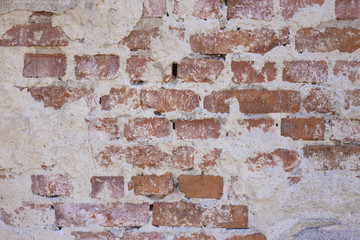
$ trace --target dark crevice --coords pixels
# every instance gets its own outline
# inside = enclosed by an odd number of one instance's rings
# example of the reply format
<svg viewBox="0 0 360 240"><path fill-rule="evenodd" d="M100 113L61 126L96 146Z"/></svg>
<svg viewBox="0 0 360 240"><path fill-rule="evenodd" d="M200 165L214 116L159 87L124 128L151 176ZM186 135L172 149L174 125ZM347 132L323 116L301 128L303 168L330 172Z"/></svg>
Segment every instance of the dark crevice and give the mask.
<svg viewBox="0 0 360 240"><path fill-rule="evenodd" d="M157 116L161 116L162 115L161 112L156 111L153 113Z"/></svg>
<svg viewBox="0 0 360 240"><path fill-rule="evenodd" d="M172 125L173 130L175 130L175 122L173 122Z"/></svg>
<svg viewBox="0 0 360 240"><path fill-rule="evenodd" d="M146 82L142 80L134 80L130 82L132 83L130 84L137 85L142 85Z"/></svg>
<svg viewBox="0 0 360 240"><path fill-rule="evenodd" d="M175 79L177 76L177 63L173 63L172 66L172 75Z"/></svg>
<svg viewBox="0 0 360 240"><path fill-rule="evenodd" d="M149 210L152 211L153 211L153 204L150 204L150 206Z"/></svg>

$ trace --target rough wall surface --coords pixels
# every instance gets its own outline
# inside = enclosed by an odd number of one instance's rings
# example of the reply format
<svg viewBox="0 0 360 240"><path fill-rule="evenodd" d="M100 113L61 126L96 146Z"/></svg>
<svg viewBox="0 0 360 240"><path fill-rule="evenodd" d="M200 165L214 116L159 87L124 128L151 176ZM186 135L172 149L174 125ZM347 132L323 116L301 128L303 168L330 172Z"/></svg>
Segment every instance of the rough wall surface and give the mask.
<svg viewBox="0 0 360 240"><path fill-rule="evenodd" d="M239 240L290 239L360 239L360 71L360 0L334 0L148 0L8 1L4 0L0 10L0 239L178 239L216 239Z"/></svg>

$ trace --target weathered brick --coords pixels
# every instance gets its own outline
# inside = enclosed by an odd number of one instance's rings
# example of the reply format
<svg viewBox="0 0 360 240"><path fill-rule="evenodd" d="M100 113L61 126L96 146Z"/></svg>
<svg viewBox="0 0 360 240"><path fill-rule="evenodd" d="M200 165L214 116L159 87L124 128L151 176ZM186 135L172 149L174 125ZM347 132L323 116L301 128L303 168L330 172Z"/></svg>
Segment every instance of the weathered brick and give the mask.
<svg viewBox="0 0 360 240"><path fill-rule="evenodd" d="M77 231L79 232L72 232L71 235L72 235L76 238L73 240L115 240L116 238L116 237L113 233L109 231L97 232L81 232Z"/></svg>
<svg viewBox="0 0 360 240"><path fill-rule="evenodd" d="M184 193L186 198L211 198L220 199L223 193L223 179L221 176L203 175L194 176L192 175L179 175L178 182L180 191Z"/></svg>
<svg viewBox="0 0 360 240"><path fill-rule="evenodd" d="M239 104L239 108L240 112L251 114L258 113L286 112L298 112L300 107L300 96L297 91L285 90L277 90L273 91L265 90L246 89L242 90L230 90L214 91L209 95L205 97L204 102L204 107L207 111L212 112L229 113L229 104L228 99L234 98L238 100Z"/></svg>
<svg viewBox="0 0 360 240"><path fill-rule="evenodd" d="M270 82L276 79L276 74L275 63L266 62L262 68L260 73L253 67L254 63L253 61L243 61L239 62L235 61L231 61L231 69L234 74L232 81L237 84L242 83L257 83Z"/></svg>
<svg viewBox="0 0 360 240"><path fill-rule="evenodd" d="M331 140L343 141L347 142L356 141L360 141L360 120L358 119L353 119L347 120L349 119L339 119L335 120L331 120L330 123L331 136Z"/></svg>
<svg viewBox="0 0 360 240"><path fill-rule="evenodd" d="M162 17L166 12L166 0L145 0L143 6L143 13L142 17Z"/></svg>
<svg viewBox="0 0 360 240"><path fill-rule="evenodd" d="M254 233L256 234L240 235L235 235L231 237L225 239L228 240L265 240L267 239L265 235L261 233Z"/></svg>
<svg viewBox="0 0 360 240"><path fill-rule="evenodd" d="M304 100L303 105L306 111L308 112L327 113L336 112L335 100L333 92L324 89L316 88L317 89L312 89Z"/></svg>
<svg viewBox="0 0 360 240"><path fill-rule="evenodd" d="M63 54L36 54L26 53L24 57L24 61L23 76L29 78L50 77L59 78L64 76L66 71L66 56Z"/></svg>
<svg viewBox="0 0 360 240"><path fill-rule="evenodd" d="M320 118L294 118L290 119L288 118L284 118L282 119L281 120L281 136L290 137L295 140L300 140L298 139L307 140L322 140L324 139L325 127L325 123L324 119Z"/></svg>
<svg viewBox="0 0 360 240"><path fill-rule="evenodd" d="M172 163L175 168L183 170L190 169L194 167L194 160L195 148L190 146L181 146L174 149L173 148L172 155Z"/></svg>
<svg viewBox="0 0 360 240"><path fill-rule="evenodd" d="M95 80L104 79L112 79L116 78L119 74L119 56L111 55L105 55L99 54L94 56L87 55L79 56L75 56L75 74L77 79L97 79Z"/></svg>
<svg viewBox="0 0 360 240"><path fill-rule="evenodd" d="M166 239L163 233L151 232L137 232L133 231L135 232L125 232L121 238L121 240L164 240Z"/></svg>
<svg viewBox="0 0 360 240"><path fill-rule="evenodd" d="M92 188L92 192L90 193L90 197L93 198L103 198L107 197L116 198L122 198L124 195L124 177L120 176L93 176L90 180Z"/></svg>
<svg viewBox="0 0 360 240"><path fill-rule="evenodd" d="M145 140L160 138L164 137L169 136L169 123L166 119L162 118L151 118L147 119L143 118L139 118L135 119L129 120L128 124L125 125L124 130L124 136L128 141Z"/></svg>
<svg viewBox="0 0 360 240"><path fill-rule="evenodd" d="M135 109L139 107L140 103L140 93L139 95L137 89L131 88L111 88L110 93L107 95L102 96L100 102L101 102L102 110L106 110L107 111L112 109L117 105L121 105L126 106L130 109Z"/></svg>
<svg viewBox="0 0 360 240"><path fill-rule="evenodd" d="M307 146L303 148L304 156L310 159L314 162L316 170L324 171L337 169L344 170L356 170L356 171L360 170L360 164L359 160L360 156L360 147L336 146Z"/></svg>
<svg viewBox="0 0 360 240"><path fill-rule="evenodd" d="M360 81L360 62L358 61L336 61L336 63L334 67L334 75L336 75L338 77L344 76L352 82L355 83L359 83Z"/></svg>
<svg viewBox="0 0 360 240"><path fill-rule="evenodd" d="M335 3L335 12L337 19L346 20L351 20L360 19L360 0L336 0Z"/></svg>
<svg viewBox="0 0 360 240"><path fill-rule="evenodd" d="M274 126L274 120L271 118L254 118L250 119L244 119L238 120L238 124L242 126L245 126L249 132L253 129L260 129L265 133L269 132ZM242 134L240 131L239 134Z"/></svg>
<svg viewBox="0 0 360 240"><path fill-rule="evenodd" d="M115 203L108 203L104 204L98 203L59 203L55 204L55 209L56 225L60 227L88 227L92 226L111 227L121 227L126 226L131 227L142 226L148 223L149 219L149 204L147 203L136 204L130 203L121 203L117 202Z"/></svg>
<svg viewBox="0 0 360 240"><path fill-rule="evenodd" d="M295 168L299 163L297 157L297 152L292 150L282 149L276 149L276 150L270 153L260 153L255 157L251 157L247 158L246 163L248 163L248 169L251 171L262 171L265 169L274 167L280 164L282 164L283 170L286 172L290 172L295 169Z"/></svg>
<svg viewBox="0 0 360 240"><path fill-rule="evenodd" d="M354 89L352 90L346 90L345 93L344 101L345 103L345 109L348 110L353 108L357 108L360 107L360 89Z"/></svg>
<svg viewBox="0 0 360 240"><path fill-rule="evenodd" d="M26 89L31 95L35 101L42 102L44 103L44 107L52 107L56 110L60 109L65 103L72 102L78 100L83 97L85 98L90 108L94 106L94 102L93 89L82 88L78 88L62 86L54 86L40 87L32 86L34 87L29 87L21 88L20 86L20 90Z"/></svg>
<svg viewBox="0 0 360 240"><path fill-rule="evenodd" d="M209 235L202 233L192 233L194 234L189 234L185 235L175 236L175 240L216 240L214 236Z"/></svg>
<svg viewBox="0 0 360 240"><path fill-rule="evenodd" d="M89 139L96 141L101 140L106 140L111 141L117 139L118 135L118 131L117 120L116 118L98 118L94 119L85 119L86 124L87 122Z"/></svg>
<svg viewBox="0 0 360 240"><path fill-rule="evenodd" d="M287 178L288 182L288 185L291 186L296 184L300 182L302 177L296 176L291 176L293 177L289 177Z"/></svg>
<svg viewBox="0 0 360 240"><path fill-rule="evenodd" d="M199 139L201 140L218 138L220 134L219 132L220 130L221 125L219 120L209 119L204 119L200 120L179 120L175 122L175 129L177 137L182 140L185 139Z"/></svg>
<svg viewBox="0 0 360 240"><path fill-rule="evenodd" d="M0 46L10 46L43 47L54 47L67 46L68 42L63 32L60 27L53 27L49 21L44 23L34 23L22 25L18 25L14 26L4 34L2 36L0 40Z"/></svg>
<svg viewBox="0 0 360 240"><path fill-rule="evenodd" d="M173 14L179 15L179 17L192 16L199 19L217 19L219 14L220 6L220 2L216 0L193 0L190 2L186 2L179 0L175 0L174 5ZM190 4L189 3L193 4L193 8L191 8L191 12L188 12L189 8L186 4Z"/></svg>
<svg viewBox="0 0 360 240"><path fill-rule="evenodd" d="M137 195L154 196L158 197L162 197L170 194L173 193L174 189L174 183L172 175L169 173L167 173L163 175L156 175L134 176L131 178L131 182L129 184L129 190L135 189L134 190L134 194Z"/></svg>
<svg viewBox="0 0 360 240"><path fill-rule="evenodd" d="M125 38L124 37L123 43L128 46L128 47L131 51L140 50L148 50L152 39L158 37L159 35L159 29L158 27L154 27L152 28L146 28L142 29L134 30Z"/></svg>
<svg viewBox="0 0 360 240"><path fill-rule="evenodd" d="M207 82L211 83L215 82L223 70L224 68L224 64L223 60L211 59L195 59L185 58L178 64L177 71L177 78L178 78L186 82Z"/></svg>
<svg viewBox="0 0 360 240"><path fill-rule="evenodd" d="M37 195L49 197L64 196L70 196L73 192L73 188L71 180L69 176L65 174L54 174L52 175L31 175L31 179L32 183L31 188L33 193Z"/></svg>
<svg viewBox="0 0 360 240"><path fill-rule="evenodd" d="M301 11L306 8L315 6L316 5L322 6L324 4L324 0L280 0L280 6L282 10L282 16L286 19L292 18L296 13Z"/></svg>
<svg viewBox="0 0 360 240"><path fill-rule="evenodd" d="M201 163L199 164L199 168L203 170L213 168L215 168L218 164L217 162L222 153L222 149L220 149L214 148L213 150L203 156L202 159Z"/></svg>
<svg viewBox="0 0 360 240"><path fill-rule="evenodd" d="M141 93L141 105L144 109L149 108L154 108L156 111L161 112L182 111L189 112L193 111L195 108L199 107L199 96L194 92L190 90L163 89L158 90L143 90Z"/></svg>
<svg viewBox="0 0 360 240"><path fill-rule="evenodd" d="M342 29L331 27L327 27L322 31L311 28L303 29L299 30L296 34L295 38L295 42L296 50L301 53L304 52L328 52L338 50L341 52L346 52L351 53L357 50L360 46L360 30L352 28L346 28Z"/></svg>
<svg viewBox="0 0 360 240"><path fill-rule="evenodd" d="M328 77L328 67L326 61L293 61L291 62L284 62L283 81L298 83L323 83L327 81Z"/></svg>
<svg viewBox="0 0 360 240"><path fill-rule="evenodd" d="M149 59L149 58L141 56L133 56L129 58L128 58L126 62L126 71L131 81L146 81L144 74L146 73L147 69L147 64L151 63L153 61Z"/></svg>
<svg viewBox="0 0 360 240"><path fill-rule="evenodd" d="M211 228L247 228L248 224L248 210L246 206L238 205L224 205L212 207L205 207L198 204L179 202L174 202L170 203L166 202L156 202L153 206L153 220L152 224L155 225L177 227L203 227L205 226Z"/></svg>
<svg viewBox="0 0 360 240"><path fill-rule="evenodd" d="M263 54L270 51L274 48L289 43L289 30L282 30L276 31L268 29L256 29L254 30L240 30L224 31L213 33L206 34L202 33L200 34L196 34L190 37L190 42L192 51L202 54L226 54L236 52L235 47L236 49L241 48L246 52Z"/></svg>
<svg viewBox="0 0 360 240"><path fill-rule="evenodd" d="M234 18L245 19L267 20L267 21L271 20L272 10L272 1L270 0L228 0L227 3L227 18L230 19Z"/></svg>

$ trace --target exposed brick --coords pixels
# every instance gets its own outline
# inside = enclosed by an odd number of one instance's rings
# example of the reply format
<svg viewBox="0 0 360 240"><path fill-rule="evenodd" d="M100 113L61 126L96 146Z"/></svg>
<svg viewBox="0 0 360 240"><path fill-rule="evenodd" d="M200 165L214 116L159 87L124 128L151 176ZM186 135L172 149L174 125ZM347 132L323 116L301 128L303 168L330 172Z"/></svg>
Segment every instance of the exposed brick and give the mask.
<svg viewBox="0 0 360 240"><path fill-rule="evenodd" d="M215 139L219 137L220 133L219 133L221 125L219 120L209 119L203 119L201 120L179 120L175 122L175 129L177 137L182 140L185 139L198 139L202 140L209 139Z"/></svg>
<svg viewBox="0 0 360 240"><path fill-rule="evenodd" d="M343 119L339 119L335 120L331 120L330 124L331 136L331 140L343 141L347 142L356 141L360 141L360 120L358 119L353 119L349 120Z"/></svg>
<svg viewBox="0 0 360 240"><path fill-rule="evenodd" d="M148 223L149 219L149 204L145 203L138 204L126 203L120 203L109 203L105 204L95 203L59 203L55 204L55 209L56 225L60 227L88 227L92 226L111 227L119 227L126 226L131 227L142 226Z"/></svg>
<svg viewBox="0 0 360 240"><path fill-rule="evenodd" d="M359 160L360 156L360 147L335 146L307 146L303 148L304 156L311 159L314 162L316 170L324 171L337 169L344 170L356 170L356 171L360 170L360 164Z"/></svg>
<svg viewBox="0 0 360 240"><path fill-rule="evenodd" d="M220 1L214 0L195 0L193 9L192 16L196 17L200 19L214 19L218 18L218 16L220 8Z"/></svg>
<svg viewBox="0 0 360 240"><path fill-rule="evenodd" d="M346 20L351 20L360 19L360 0L336 0L335 3L335 12L337 19Z"/></svg>
<svg viewBox="0 0 360 240"><path fill-rule="evenodd" d="M178 64L177 71L177 78L178 78L186 82L207 82L211 83L215 82L223 70L224 68L224 61L215 59L195 59L185 58Z"/></svg>
<svg viewBox="0 0 360 240"><path fill-rule="evenodd" d="M92 188L92 190L91 195L90 193L91 198L103 198L107 197L116 198L120 198L124 196L124 177L118 176L93 176L90 180Z"/></svg>
<svg viewBox="0 0 360 240"><path fill-rule="evenodd" d="M271 20L272 10L272 1L270 0L228 0L227 3L227 18L230 19L234 18L245 19L267 20L267 21Z"/></svg>
<svg viewBox="0 0 360 240"><path fill-rule="evenodd" d="M54 174L52 175L31 175L31 179L32 183L31 188L33 193L37 195L49 197L62 196L70 196L73 192L73 188L71 180L69 176L64 174Z"/></svg>
<svg viewBox="0 0 360 240"><path fill-rule="evenodd" d="M265 90L246 89L244 90L232 90L214 91L209 95L205 97L204 102L204 107L207 111L212 112L229 113L229 104L228 99L234 98L238 100L239 104L239 108L240 112L252 114L259 113L286 112L298 112L300 107L300 96L297 91L277 90L273 91Z"/></svg>
<svg viewBox="0 0 360 240"><path fill-rule="evenodd" d="M223 193L223 179L221 176L201 175L196 176L188 175L182 175L178 177L178 182L180 191L184 193L186 198L211 198L220 199Z"/></svg>
<svg viewBox="0 0 360 240"><path fill-rule="evenodd" d="M288 185L291 186L297 184L301 181L301 177L297 176L293 177L289 177L287 178L288 182Z"/></svg>
<svg viewBox="0 0 360 240"><path fill-rule="evenodd" d="M141 168L149 167L158 168L168 165L170 161L170 155L164 152L163 152L158 148L154 146L135 146L127 149L128 156L126 160L126 161L134 166Z"/></svg>
<svg viewBox="0 0 360 240"><path fill-rule="evenodd" d="M206 154L202 157L202 161L199 165L199 168L203 170L207 169L214 168L218 165L217 162L217 161L220 156L222 152L222 149L220 149L214 148L213 150Z"/></svg>
<svg viewBox="0 0 360 240"><path fill-rule="evenodd" d="M76 238L73 240L115 240L116 238L114 234L109 231L105 231L101 232L72 232L71 235L72 235Z"/></svg>
<svg viewBox="0 0 360 240"><path fill-rule="evenodd" d="M328 67L326 61L293 61L291 62L284 62L283 81L298 83L323 83L327 81L328 77Z"/></svg>
<svg viewBox="0 0 360 240"><path fill-rule="evenodd" d="M125 125L124 130L124 136L128 141L145 140L160 138L164 137L169 136L169 123L166 119L162 118L151 118L147 119L143 118L139 118L135 119L129 120L128 124Z"/></svg>
<svg viewBox="0 0 360 240"><path fill-rule="evenodd" d="M151 63L151 61L149 58L141 56L133 56L129 58L128 58L126 62L126 71L131 81L146 81L144 74L146 73L147 69L147 64Z"/></svg>
<svg viewBox="0 0 360 240"><path fill-rule="evenodd" d="M228 240L265 240L267 239L265 235L261 233L254 233L256 234L240 235L235 235L231 237L225 239Z"/></svg>
<svg viewBox="0 0 360 240"><path fill-rule="evenodd" d="M242 83L257 83L270 82L276 79L276 74L275 63L271 63L269 62L265 63L261 70L261 72L258 71L253 67L254 63L253 61L247 62L249 61L243 61L239 62L233 61L231 63L231 69L234 74L232 81L237 84Z"/></svg>
<svg viewBox="0 0 360 240"><path fill-rule="evenodd" d="M214 236L209 235L202 233L195 233L190 235L190 234L178 236L175 236L175 240L216 240Z"/></svg>
<svg viewBox="0 0 360 240"><path fill-rule="evenodd" d="M195 148L190 146L181 146L174 149L173 148L172 155L172 162L174 167L178 169L184 170L193 168L194 166L194 160Z"/></svg>
<svg viewBox="0 0 360 240"><path fill-rule="evenodd" d="M304 100L303 105L306 111L308 112L327 113L336 112L335 100L334 95L333 93L329 91L324 89L316 88L317 89L312 89L305 99Z"/></svg>
<svg viewBox="0 0 360 240"><path fill-rule="evenodd" d="M16 208L11 214L7 214L4 210L2 214L1 214L7 224L18 227L22 228L39 227L52 227L55 219L54 216L54 210L52 209L52 205L48 204L28 203L23 203L21 207Z"/></svg>
<svg viewBox="0 0 360 240"><path fill-rule="evenodd" d="M301 11L306 8L315 6L316 5L322 6L324 4L324 0L280 0L280 6L282 10L282 14L285 20L293 17L296 13Z"/></svg>
<svg viewBox="0 0 360 240"><path fill-rule="evenodd" d="M274 120L271 118L254 118L250 119L244 119L238 120L238 124L246 127L249 132L253 130L251 129L260 129L265 133L269 132L274 126ZM240 131L239 134L242 134Z"/></svg>
<svg viewBox="0 0 360 240"><path fill-rule="evenodd" d="M102 110L107 110L107 111L112 109L117 105L121 105L126 106L130 109L135 109L139 107L140 103L140 95L136 89L130 88L111 88L109 95L106 95L102 96L100 102L101 102Z"/></svg>
<svg viewBox="0 0 360 240"><path fill-rule="evenodd" d="M270 153L260 153L255 157L251 157L247 158L246 163L248 163L248 169L251 171L262 171L265 169L274 167L280 164L282 164L283 170L286 172L290 172L295 169L296 166L298 165L297 152L292 150L282 149L276 149L276 150Z"/></svg>
<svg viewBox="0 0 360 240"><path fill-rule="evenodd" d="M159 29L158 27L154 27L149 29L147 28L142 29L134 30L125 38L124 37L123 43L128 46L128 47L131 51L140 50L148 50L151 42L151 39L155 38L159 36Z"/></svg>
<svg viewBox="0 0 360 240"><path fill-rule="evenodd" d="M75 56L75 74L77 79L112 79L116 78L119 74L119 56L111 55L103 55L100 54L92 56L88 55L79 56Z"/></svg>
<svg viewBox="0 0 360 240"><path fill-rule="evenodd" d="M360 107L360 89L355 89L353 90L346 90L345 93L344 101L345 103L345 109L348 110L352 108L355 108Z"/></svg>
<svg viewBox="0 0 360 240"><path fill-rule="evenodd" d="M99 140L107 140L111 141L117 139L118 135L118 131L117 120L116 118L97 118L95 119L85 119L86 123L87 123L88 129L89 139L96 141Z"/></svg>
<svg viewBox="0 0 360 240"><path fill-rule="evenodd" d="M141 105L144 109L149 108L154 108L156 111L161 112L182 111L189 112L193 111L195 108L199 107L199 96L194 92L190 90L163 89L158 90L143 90L141 93Z"/></svg>
<svg viewBox="0 0 360 240"><path fill-rule="evenodd" d="M174 202L170 203L166 202L156 202L153 206L153 220L152 224L155 225L177 227L201 227L205 226L211 228L247 228L248 220L248 210L246 206L238 205L224 205L213 207L205 207L197 204L181 202Z"/></svg>
<svg viewBox="0 0 360 240"><path fill-rule="evenodd" d="M134 190L134 194L137 195L154 196L158 197L162 197L170 194L173 193L174 189L174 183L172 175L169 173L167 173L163 175L156 175L134 176L131 178L131 182L129 184L129 190L135 189Z"/></svg>
<svg viewBox="0 0 360 240"><path fill-rule="evenodd" d="M289 30L284 30L276 31L268 29L258 29L254 30L241 30L223 31L214 33L206 34L202 33L200 34L196 34L190 37L190 42L192 51L202 54L224 54L233 53L235 48L241 48L246 52L263 54L269 51L278 46L281 46L289 43Z"/></svg>
<svg viewBox="0 0 360 240"><path fill-rule="evenodd" d="M68 42L61 28L57 27L53 27L49 21L44 23L35 23L22 25L18 25L14 26L4 34L2 36L0 40L0 46L23 46L30 47L34 46L45 47L54 47L67 46Z"/></svg>
<svg viewBox="0 0 360 240"><path fill-rule="evenodd" d="M162 17L166 12L166 0L145 0L143 6L143 13L142 17Z"/></svg>
<svg viewBox="0 0 360 240"><path fill-rule="evenodd" d="M50 77L59 78L64 76L66 71L66 56L63 54L36 54L26 53L24 57L24 61L23 76L26 77L33 78L46 77Z"/></svg>
<svg viewBox="0 0 360 240"><path fill-rule="evenodd" d="M336 63L334 67L334 75L338 76L339 77L344 76L352 82L355 83L359 83L360 81L360 62L358 61L336 61Z"/></svg>
<svg viewBox="0 0 360 240"><path fill-rule="evenodd" d="M125 232L122 237L121 240L164 240L166 239L163 233L149 232Z"/></svg>
<svg viewBox="0 0 360 240"><path fill-rule="evenodd" d="M34 86L32 87L20 88L20 90L26 89L31 95L35 101L42 102L44 103L44 107L52 107L56 110L60 109L65 103L72 102L78 100L84 96L87 101L89 107L93 107L93 99L94 101L93 93L93 89L82 88L78 88L62 86L56 86L38 87Z"/></svg>
<svg viewBox="0 0 360 240"><path fill-rule="evenodd" d="M341 29L332 27L328 27L322 31L311 28L303 29L299 30L296 34L295 39L296 50L301 53L304 52L328 52L338 50L341 52L346 52L351 53L357 50L360 46L360 30L352 28L347 28Z"/></svg>
<svg viewBox="0 0 360 240"><path fill-rule="evenodd" d="M281 120L281 136L290 137L295 140L300 140L298 139L307 140L323 140L324 138L325 128L325 124L324 119L320 118L294 118L290 119L288 118L284 118L282 119Z"/></svg>

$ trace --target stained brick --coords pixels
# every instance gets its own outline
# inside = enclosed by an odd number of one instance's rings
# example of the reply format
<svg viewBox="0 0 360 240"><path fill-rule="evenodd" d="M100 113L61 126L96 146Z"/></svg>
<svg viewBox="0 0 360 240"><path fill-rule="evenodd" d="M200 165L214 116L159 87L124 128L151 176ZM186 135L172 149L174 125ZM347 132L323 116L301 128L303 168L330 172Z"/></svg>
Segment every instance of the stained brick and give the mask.
<svg viewBox="0 0 360 240"><path fill-rule="evenodd" d="M337 19L346 20L351 20L360 19L360 0L336 0L335 3L335 12Z"/></svg>
<svg viewBox="0 0 360 240"><path fill-rule="evenodd" d="M186 198L211 198L220 199L223 193L223 178L219 176L203 175L196 176L188 175L182 175L178 177L178 182L180 191L184 193Z"/></svg>
<svg viewBox="0 0 360 240"><path fill-rule="evenodd" d="M166 119L162 118L152 118L148 119L142 118L136 118L138 119L129 120L128 124L125 125L124 130L124 136L128 141L145 140L160 138L164 137L169 136L169 123Z"/></svg>
<svg viewBox="0 0 360 240"><path fill-rule="evenodd" d="M178 78L186 82L207 82L212 83L217 80L224 68L224 64L223 60L211 59L195 59L185 58L178 64L177 71L177 78Z"/></svg>
<svg viewBox="0 0 360 240"><path fill-rule="evenodd" d="M312 7L316 5L322 6L324 4L324 0L280 0L280 6L282 10L282 14L285 20L293 17L296 13L301 11L305 9L305 8Z"/></svg>
<svg viewBox="0 0 360 240"><path fill-rule="evenodd" d="M126 71L131 81L146 81L144 74L146 73L147 69L147 64L151 63L152 62L149 58L141 56L133 56L129 58L128 58L126 62Z"/></svg>
<svg viewBox="0 0 360 240"><path fill-rule="evenodd" d="M283 81L298 83L323 83L327 81L328 75L328 67L326 61L293 61L291 62L284 62Z"/></svg>
<svg viewBox="0 0 360 240"><path fill-rule="evenodd" d="M116 198L120 198L124 196L124 177L118 176L93 176L90 180L92 188L92 190L91 195L90 193L91 198L103 198L107 197Z"/></svg>
<svg viewBox="0 0 360 240"><path fill-rule="evenodd" d="M324 89L316 88L317 89L312 89L304 100L303 106L307 112L327 113L336 112L335 100L333 92Z"/></svg>
<svg viewBox="0 0 360 240"><path fill-rule="evenodd" d="M345 119L338 119L336 120L331 120L330 122L331 138L333 140L349 142L354 141L360 141L360 120L358 119L349 119L351 120Z"/></svg>
<svg viewBox="0 0 360 240"><path fill-rule="evenodd" d="M231 69L234 74L232 81L237 84L242 83L257 83L270 82L276 79L276 74L275 63L271 63L269 62L265 63L261 70L261 72L259 72L253 67L254 63L253 61L247 62L249 61L243 61L239 62L233 61L231 63Z"/></svg>
<svg viewBox="0 0 360 240"><path fill-rule="evenodd" d="M174 183L172 175L169 173L167 173L163 175L156 175L134 176L131 178L131 182L129 184L129 190L135 189L134 190L134 194L137 195L154 196L158 197L162 197L170 194L173 193L174 189Z"/></svg>
<svg viewBox="0 0 360 240"><path fill-rule="evenodd" d="M230 19L234 18L245 19L267 20L267 21L271 20L272 10L272 1L270 0L228 0L227 3L227 18Z"/></svg>
<svg viewBox="0 0 360 240"><path fill-rule="evenodd" d="M72 232L71 235L72 235L76 238L73 240L115 240L116 238L116 236L112 233L110 231L96 232L81 232L77 231L79 232Z"/></svg>
<svg viewBox="0 0 360 240"><path fill-rule="evenodd" d="M122 237L121 240L164 240L166 239L163 233L149 232L137 232L133 231L135 232L125 232Z"/></svg>
<svg viewBox="0 0 360 240"><path fill-rule="evenodd" d="M177 137L182 140L185 139L199 139L201 140L218 138L220 134L219 132L220 130L220 121L212 119L203 119L201 120L179 120L175 122L175 129Z"/></svg>
<svg viewBox="0 0 360 240"><path fill-rule="evenodd" d="M145 0L143 6L143 13L142 17L162 17L166 12L166 0Z"/></svg>
<svg viewBox="0 0 360 240"><path fill-rule="evenodd" d="M344 103L345 101L345 106L344 106L346 110L348 110L354 108L360 107L360 89L355 89L351 90L346 90L345 92Z"/></svg>
<svg viewBox="0 0 360 240"><path fill-rule="evenodd" d="M63 54L35 54L27 53L24 57L24 61L23 76L29 78L50 77L59 78L64 76L66 71L66 56Z"/></svg>
<svg viewBox="0 0 360 240"><path fill-rule="evenodd" d="M290 119L288 118L284 118L282 119L281 120L281 136L290 137L295 140L300 140L298 139L307 140L323 140L324 138L325 128L325 124L324 119L320 118L294 118Z"/></svg>
<svg viewBox="0 0 360 240"><path fill-rule="evenodd" d="M267 239L265 235L261 233L254 233L256 234L240 235L235 235L231 237L225 239L228 240L265 240Z"/></svg>
<svg viewBox="0 0 360 240"><path fill-rule="evenodd" d="M112 109L117 105L121 105L125 106L129 109L135 109L139 107L140 103L140 95L136 89L130 88L111 88L110 93L107 95L102 96L100 102L101 102L102 110L107 110L107 111Z"/></svg>
<svg viewBox="0 0 360 240"><path fill-rule="evenodd" d="M135 30L133 30L125 39L124 37L123 43L128 46L128 47L131 51L140 50L148 50L151 42L151 39L155 38L159 36L159 29L158 27L155 27L151 28L146 28Z"/></svg>
<svg viewBox="0 0 360 240"><path fill-rule="evenodd" d="M193 168L194 166L194 160L195 148L194 148L190 146L181 146L174 149L173 148L172 155L172 162L174 167L178 169L184 170Z"/></svg>
<svg viewBox="0 0 360 240"><path fill-rule="evenodd" d="M359 83L360 81L360 62L358 61L336 61L336 63L334 67L334 75L338 76L339 77L344 76L352 82L355 83Z"/></svg>
<svg viewBox="0 0 360 240"><path fill-rule="evenodd" d="M110 140L108 141L115 140L118 136L118 132L117 119L115 118L97 118L95 119L85 119L86 122L88 126L88 131L89 139L96 141L99 140Z"/></svg>
<svg viewBox="0 0 360 240"><path fill-rule="evenodd" d="M71 180L69 176L64 174L54 174L52 175L31 175L31 179L32 183L31 188L33 193L37 195L49 197L62 196L69 196L73 193L73 188Z"/></svg>
<svg viewBox="0 0 360 240"><path fill-rule="evenodd" d="M175 0L174 3L173 14L179 15L179 17L192 16L199 19L214 19L218 18L220 7L220 1L214 0L191 0L191 2L184 3L186 2L179 0ZM193 7L189 13L189 7L185 4L190 4L188 3L193 4Z"/></svg>
<svg viewBox="0 0 360 240"><path fill-rule="evenodd" d="M214 168L218 165L217 162L217 161L221 155L222 151L222 149L220 149L214 148L213 150L203 156L202 159L201 163L199 164L199 168L203 170L208 169Z"/></svg>
<svg viewBox="0 0 360 240"><path fill-rule="evenodd" d="M214 236L209 235L202 233L195 233L190 235L190 234L178 236L175 236L175 240L216 240Z"/></svg>
<svg viewBox="0 0 360 240"><path fill-rule="evenodd" d="M75 74L77 79L97 79L95 80L104 79L112 79L116 78L119 74L119 57L114 55L102 55L98 55L90 56L91 55L75 56Z"/></svg>
<svg viewBox="0 0 360 240"><path fill-rule="evenodd" d="M238 124L242 126L246 127L249 132L253 130L254 129L260 129L265 133L269 132L274 126L274 120L271 118L253 118L251 119L244 119L238 120ZM240 131L239 134L242 134Z"/></svg>

